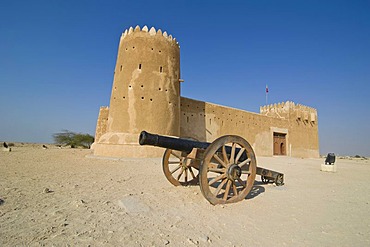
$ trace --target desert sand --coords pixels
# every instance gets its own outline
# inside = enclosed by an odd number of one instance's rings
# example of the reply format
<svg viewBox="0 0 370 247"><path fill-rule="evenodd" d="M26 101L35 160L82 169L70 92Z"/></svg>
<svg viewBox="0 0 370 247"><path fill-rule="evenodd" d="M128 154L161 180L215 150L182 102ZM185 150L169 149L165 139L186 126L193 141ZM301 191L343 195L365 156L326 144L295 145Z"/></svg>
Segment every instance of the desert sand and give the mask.
<svg viewBox="0 0 370 247"><path fill-rule="evenodd" d="M319 171L324 159L302 159L286 157L258 157L258 166L269 168L285 174L285 185L280 187L271 184L263 185L257 175L254 188L245 200L234 204L212 206L202 195L199 186L175 187L168 182L162 172L161 158L147 159L107 159L91 158L92 151L80 149L62 149L52 146L45 150L39 145L18 145L12 148L12 152L0 152L0 246L370 246L370 162L366 160L337 159L338 172L332 173Z"/></svg>

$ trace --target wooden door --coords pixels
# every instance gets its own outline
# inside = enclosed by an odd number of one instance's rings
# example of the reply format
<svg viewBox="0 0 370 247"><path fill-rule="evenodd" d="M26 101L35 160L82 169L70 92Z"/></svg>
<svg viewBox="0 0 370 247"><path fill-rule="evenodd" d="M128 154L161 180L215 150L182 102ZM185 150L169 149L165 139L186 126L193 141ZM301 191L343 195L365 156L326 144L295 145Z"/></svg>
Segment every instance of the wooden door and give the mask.
<svg viewBox="0 0 370 247"><path fill-rule="evenodd" d="M286 155L286 134L280 133L278 133L274 132L273 137L273 143L274 141L273 150L273 155Z"/></svg>

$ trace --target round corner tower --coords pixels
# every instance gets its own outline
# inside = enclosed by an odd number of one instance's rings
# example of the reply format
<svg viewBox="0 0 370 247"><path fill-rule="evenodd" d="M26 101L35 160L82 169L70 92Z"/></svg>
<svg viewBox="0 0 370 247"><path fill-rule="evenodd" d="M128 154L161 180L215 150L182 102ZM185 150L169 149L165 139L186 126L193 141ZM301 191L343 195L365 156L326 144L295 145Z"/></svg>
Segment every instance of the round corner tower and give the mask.
<svg viewBox="0 0 370 247"><path fill-rule="evenodd" d="M178 42L170 35L160 30L156 31L153 27L149 30L145 25L142 29L137 25L135 29L131 27L122 34L120 41L114 75L106 132L97 140L94 150L95 155L129 157L142 157L159 156L163 151L153 147L139 146L138 141L139 133L143 130L159 134L179 136L180 132L180 50Z"/></svg>

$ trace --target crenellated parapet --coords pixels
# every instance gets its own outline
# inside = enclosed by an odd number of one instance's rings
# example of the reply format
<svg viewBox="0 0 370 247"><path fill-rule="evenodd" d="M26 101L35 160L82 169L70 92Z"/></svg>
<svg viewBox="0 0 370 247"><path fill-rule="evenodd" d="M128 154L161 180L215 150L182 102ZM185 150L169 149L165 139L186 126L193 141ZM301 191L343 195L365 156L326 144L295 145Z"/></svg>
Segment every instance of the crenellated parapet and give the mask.
<svg viewBox="0 0 370 247"><path fill-rule="evenodd" d="M126 38L132 36L130 35L139 34L145 34L149 36L155 37L162 38L175 45L179 47L180 48L178 41L173 36L168 34L165 30L163 33L161 29L156 30L153 26L149 29L146 25L141 28L137 25L135 28L131 27L123 32L120 39L120 43Z"/></svg>
<svg viewBox="0 0 370 247"><path fill-rule="evenodd" d="M298 121L302 121L314 123L317 122L317 110L314 108L307 106L299 104L294 104L294 108L293 108L290 116Z"/></svg>
<svg viewBox="0 0 370 247"><path fill-rule="evenodd" d="M280 118L284 118L284 119L288 118L290 112L291 106L292 105L294 105L294 103L289 101L285 102L278 103L262 106L260 108L260 114L267 116L275 117Z"/></svg>
<svg viewBox="0 0 370 247"><path fill-rule="evenodd" d="M286 119L290 118L291 119L295 119L305 121L316 122L317 120L317 110L314 108L307 106L299 104L297 104L291 101L288 101L284 102L278 103L262 106L260 108L260 114L267 116L281 118Z"/></svg>

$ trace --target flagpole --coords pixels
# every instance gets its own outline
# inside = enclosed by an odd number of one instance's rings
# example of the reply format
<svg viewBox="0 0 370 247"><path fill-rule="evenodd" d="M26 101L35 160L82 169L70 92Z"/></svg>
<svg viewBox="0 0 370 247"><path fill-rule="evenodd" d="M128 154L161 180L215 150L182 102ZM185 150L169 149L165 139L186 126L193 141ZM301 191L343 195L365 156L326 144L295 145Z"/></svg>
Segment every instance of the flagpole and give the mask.
<svg viewBox="0 0 370 247"><path fill-rule="evenodd" d="M266 105L268 105L268 91L269 93L268 89L268 85L266 84L265 96L266 98Z"/></svg>

